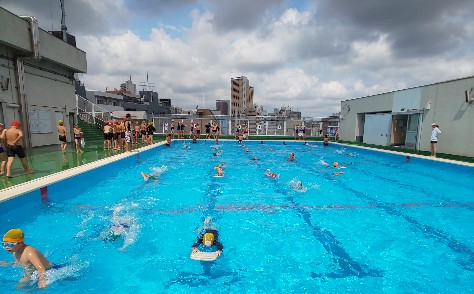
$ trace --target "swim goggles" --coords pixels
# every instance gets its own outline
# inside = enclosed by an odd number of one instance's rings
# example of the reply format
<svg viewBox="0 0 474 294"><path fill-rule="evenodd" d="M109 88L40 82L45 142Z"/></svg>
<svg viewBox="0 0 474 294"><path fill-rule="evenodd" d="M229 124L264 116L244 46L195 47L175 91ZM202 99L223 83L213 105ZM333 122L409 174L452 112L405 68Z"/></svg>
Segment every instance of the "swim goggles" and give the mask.
<svg viewBox="0 0 474 294"><path fill-rule="evenodd" d="M4 247L8 247L11 248L15 246L19 243L21 242L2 242L2 246Z"/></svg>

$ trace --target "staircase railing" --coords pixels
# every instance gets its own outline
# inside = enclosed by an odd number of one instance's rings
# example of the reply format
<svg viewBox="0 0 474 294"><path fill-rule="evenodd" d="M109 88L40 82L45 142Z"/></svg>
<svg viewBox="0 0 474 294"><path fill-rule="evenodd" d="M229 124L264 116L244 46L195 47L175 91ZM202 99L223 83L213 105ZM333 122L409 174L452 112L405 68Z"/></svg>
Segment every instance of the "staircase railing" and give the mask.
<svg viewBox="0 0 474 294"><path fill-rule="evenodd" d="M83 97L76 94L76 107L78 118L87 123L96 125L102 129L106 121L112 121L112 113L108 110L90 101Z"/></svg>

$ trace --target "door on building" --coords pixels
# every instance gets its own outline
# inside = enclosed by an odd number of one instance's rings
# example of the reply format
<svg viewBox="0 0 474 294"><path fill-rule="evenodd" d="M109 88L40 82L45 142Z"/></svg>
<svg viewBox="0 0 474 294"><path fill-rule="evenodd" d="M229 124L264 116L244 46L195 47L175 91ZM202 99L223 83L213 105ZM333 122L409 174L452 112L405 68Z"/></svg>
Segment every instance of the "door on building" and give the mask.
<svg viewBox="0 0 474 294"><path fill-rule="evenodd" d="M385 146L390 146L391 134L392 113L379 113L377 114L366 114L365 117L364 130L363 139L363 143Z"/></svg>
<svg viewBox="0 0 474 294"><path fill-rule="evenodd" d="M414 113L416 114L410 114L409 113L408 118L405 141L405 147L414 148L416 148L417 143L418 139L418 133L420 117L421 117L419 113Z"/></svg>
<svg viewBox="0 0 474 294"><path fill-rule="evenodd" d="M393 115L392 119L391 136L391 145L394 146L405 146L406 132L408 121L408 115Z"/></svg>

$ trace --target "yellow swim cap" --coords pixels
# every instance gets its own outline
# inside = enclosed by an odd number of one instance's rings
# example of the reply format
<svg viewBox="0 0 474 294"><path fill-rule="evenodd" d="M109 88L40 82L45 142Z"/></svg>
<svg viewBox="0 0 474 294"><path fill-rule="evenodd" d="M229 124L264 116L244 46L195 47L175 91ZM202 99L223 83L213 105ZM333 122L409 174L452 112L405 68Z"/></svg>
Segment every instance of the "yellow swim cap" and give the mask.
<svg viewBox="0 0 474 294"><path fill-rule="evenodd" d="M206 233L205 235L204 233L203 240L203 244L207 246L211 246L214 240L214 235L211 233Z"/></svg>
<svg viewBox="0 0 474 294"><path fill-rule="evenodd" d="M5 234L3 238L3 242L16 242L23 241L24 239L24 233L19 229L11 229Z"/></svg>
<svg viewBox="0 0 474 294"><path fill-rule="evenodd" d="M334 162L333 165L334 167L338 167L338 162Z"/></svg>
<svg viewBox="0 0 474 294"><path fill-rule="evenodd" d="M61 125L63 125L63 121L62 120L58 120L58 124Z"/></svg>

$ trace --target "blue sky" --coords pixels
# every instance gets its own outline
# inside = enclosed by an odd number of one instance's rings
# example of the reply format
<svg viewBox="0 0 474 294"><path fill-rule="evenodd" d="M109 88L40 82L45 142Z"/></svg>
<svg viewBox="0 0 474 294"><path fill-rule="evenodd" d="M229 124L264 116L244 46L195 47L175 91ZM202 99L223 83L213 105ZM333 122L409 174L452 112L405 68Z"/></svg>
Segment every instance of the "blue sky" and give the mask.
<svg viewBox="0 0 474 294"><path fill-rule="evenodd" d="M339 111L340 101L380 93L429 84L474 75L474 20L472 16L474 0L396 0L318 0L314 1L260 0L180 0L65 0L68 31L76 37L78 47L87 53L88 73L79 76L88 89L99 90L117 87L131 76L134 83L146 81L146 73L161 98L171 98L173 105L185 108L194 108L197 101L205 100L203 107L215 108L215 99L230 99L230 78L244 75L248 77L255 90L254 102L268 110L285 106L302 111L303 116L315 117L326 116ZM32 15L38 18L40 27L47 30L60 28L59 0L0 0L0 5L18 15Z"/></svg>

